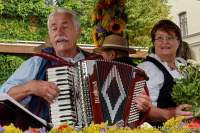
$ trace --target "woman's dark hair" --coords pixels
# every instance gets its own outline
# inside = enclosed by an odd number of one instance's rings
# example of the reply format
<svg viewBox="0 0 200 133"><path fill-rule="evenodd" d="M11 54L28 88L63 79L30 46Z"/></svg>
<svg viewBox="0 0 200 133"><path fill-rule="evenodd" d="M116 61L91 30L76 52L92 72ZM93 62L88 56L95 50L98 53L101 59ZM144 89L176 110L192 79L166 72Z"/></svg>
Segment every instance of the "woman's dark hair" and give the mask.
<svg viewBox="0 0 200 133"><path fill-rule="evenodd" d="M191 59L192 59L192 55L191 50L188 43L184 41L182 41L182 46L181 46L179 51L177 53L177 57L181 57L186 60Z"/></svg>
<svg viewBox="0 0 200 133"><path fill-rule="evenodd" d="M173 22L171 20L165 19L163 20L161 20L155 24L151 31L151 37L153 44L155 40L155 35L158 30L164 31L168 33L170 32L174 32L177 38L178 39L180 44L179 45L180 48L182 44L182 39L181 32L180 28ZM178 49L179 51L179 48Z"/></svg>

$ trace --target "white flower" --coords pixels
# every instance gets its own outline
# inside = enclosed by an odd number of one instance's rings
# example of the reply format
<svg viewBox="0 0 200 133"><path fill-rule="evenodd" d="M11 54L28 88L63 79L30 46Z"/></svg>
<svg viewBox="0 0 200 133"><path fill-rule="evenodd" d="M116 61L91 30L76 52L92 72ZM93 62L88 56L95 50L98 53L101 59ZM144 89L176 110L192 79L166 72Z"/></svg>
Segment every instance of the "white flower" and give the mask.
<svg viewBox="0 0 200 133"><path fill-rule="evenodd" d="M145 122L141 125L140 124L140 128L153 128L149 123Z"/></svg>

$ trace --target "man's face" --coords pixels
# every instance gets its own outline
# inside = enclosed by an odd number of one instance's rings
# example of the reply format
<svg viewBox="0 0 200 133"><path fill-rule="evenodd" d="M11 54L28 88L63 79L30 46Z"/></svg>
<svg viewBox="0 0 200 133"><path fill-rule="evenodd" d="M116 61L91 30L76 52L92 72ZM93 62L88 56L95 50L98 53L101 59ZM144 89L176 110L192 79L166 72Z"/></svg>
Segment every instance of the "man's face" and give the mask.
<svg viewBox="0 0 200 133"><path fill-rule="evenodd" d="M53 46L55 50L57 55L63 56L67 55L67 53L71 52L76 50L76 42L79 37L80 33L80 29L77 29L74 24L72 18L72 17L70 14L58 13L54 15L50 21L49 26L49 35L50 41Z"/></svg>
<svg viewBox="0 0 200 133"><path fill-rule="evenodd" d="M101 52L101 56L102 56L104 60L112 61L113 60L118 57L116 57L116 52L113 50L102 50Z"/></svg>

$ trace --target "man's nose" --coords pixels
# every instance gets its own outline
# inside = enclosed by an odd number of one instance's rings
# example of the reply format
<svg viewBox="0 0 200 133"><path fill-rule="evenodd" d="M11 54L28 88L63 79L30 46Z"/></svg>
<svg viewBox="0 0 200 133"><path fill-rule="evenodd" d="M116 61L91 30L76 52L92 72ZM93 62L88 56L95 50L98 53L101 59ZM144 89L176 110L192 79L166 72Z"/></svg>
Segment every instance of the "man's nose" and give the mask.
<svg viewBox="0 0 200 133"><path fill-rule="evenodd" d="M61 28L57 28L57 32L56 30L57 35L63 34L64 32L63 33L63 28L59 27Z"/></svg>

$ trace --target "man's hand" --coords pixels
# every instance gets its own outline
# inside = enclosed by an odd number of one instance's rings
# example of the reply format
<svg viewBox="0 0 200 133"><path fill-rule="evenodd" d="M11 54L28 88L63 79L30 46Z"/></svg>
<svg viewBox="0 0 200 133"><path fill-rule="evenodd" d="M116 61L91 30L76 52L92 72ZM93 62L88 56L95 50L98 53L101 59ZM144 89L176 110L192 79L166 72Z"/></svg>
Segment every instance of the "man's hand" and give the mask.
<svg viewBox="0 0 200 133"><path fill-rule="evenodd" d="M39 96L43 98L50 103L52 103L55 98L59 95L59 88L56 86L57 85L51 82L39 80L35 80L28 82L25 86L25 87L30 89L31 90L31 94L33 94Z"/></svg>
<svg viewBox="0 0 200 133"><path fill-rule="evenodd" d="M19 101L30 95L34 95L39 96L43 98L50 103L52 103L55 98L59 95L59 88L54 83L46 81L38 80L33 80L21 85L19 85L11 88L8 93L9 95L18 101Z"/></svg>

